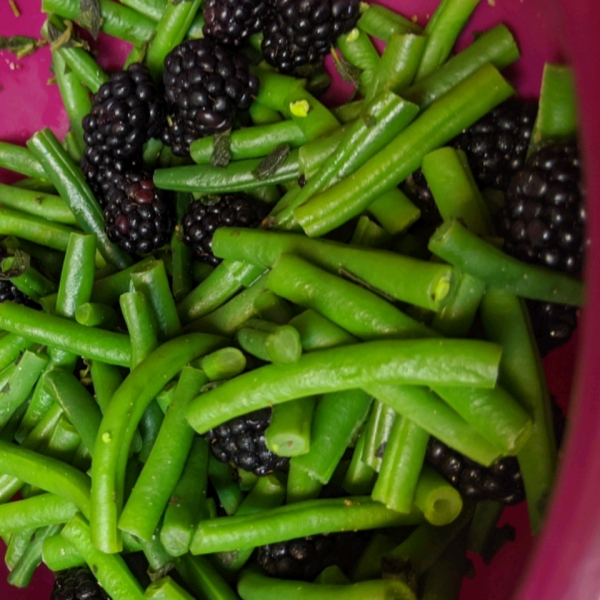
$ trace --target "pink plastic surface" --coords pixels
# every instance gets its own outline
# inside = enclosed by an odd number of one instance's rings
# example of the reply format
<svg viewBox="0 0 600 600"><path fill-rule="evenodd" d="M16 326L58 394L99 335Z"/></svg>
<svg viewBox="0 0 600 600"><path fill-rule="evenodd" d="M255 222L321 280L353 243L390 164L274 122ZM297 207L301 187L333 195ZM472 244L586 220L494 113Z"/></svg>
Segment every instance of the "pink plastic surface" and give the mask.
<svg viewBox="0 0 600 600"><path fill-rule="evenodd" d="M587 265L588 305L577 336L567 346L552 353L545 361L550 388L564 407L570 402L570 425L556 489L543 533L532 544L524 505L505 510L503 521L517 525L517 540L502 549L491 566L486 568L475 556L476 579L464 582L462 600L598 600L600 594L600 409L600 253L591 245ZM537 96L544 61L567 58L574 64L579 94L588 207L589 238L597 243L600 238L600 113L597 108L600 97L600 14L593 0L483 0L459 45L465 45L472 33L502 21L511 26L519 42L524 58L507 73L522 95ZM0 140L23 144L38 129L49 126L59 136L65 134L67 123L55 85L50 85L49 50L45 47L34 55L18 60L8 52L0 51ZM43 20L37 0L16 0L22 15L15 18L7 0L0 2L0 35L28 35L38 37ZM48 599L53 576L43 566L39 568L30 587L22 591L7 584L4 562L0 560L0 600ZM379 0L409 17L416 15L422 23L438 4L438 0ZM126 46L103 36L97 46L101 63L106 69L117 68L125 55ZM0 169L0 182L15 181L14 175ZM4 547L0 541L0 556L4 555ZM343 96L344 90L340 86L337 96Z"/></svg>

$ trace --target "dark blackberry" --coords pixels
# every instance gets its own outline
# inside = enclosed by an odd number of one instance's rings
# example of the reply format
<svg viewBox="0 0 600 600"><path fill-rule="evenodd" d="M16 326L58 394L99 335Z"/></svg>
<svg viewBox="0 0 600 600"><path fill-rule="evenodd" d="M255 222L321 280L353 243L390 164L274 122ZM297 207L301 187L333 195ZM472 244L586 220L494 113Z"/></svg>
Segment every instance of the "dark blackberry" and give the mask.
<svg viewBox="0 0 600 600"><path fill-rule="evenodd" d="M129 254L148 254L165 245L169 240L174 227L173 207L163 191L155 188L150 174L142 171L127 174L124 178L119 178L109 192L104 213L105 225L105 230L110 240L118 245Z"/></svg>
<svg viewBox="0 0 600 600"><path fill-rule="evenodd" d="M414 203L421 212L420 219L423 224L437 226L442 223L442 218L434 198L421 169L419 168L409 176L406 181L406 185Z"/></svg>
<svg viewBox="0 0 600 600"><path fill-rule="evenodd" d="M0 303L7 301L9 301L32 308L40 309L40 306L28 296L22 292L8 279L0 279ZM8 255L7 251L4 245L0 244L0 262L5 259Z"/></svg>
<svg viewBox="0 0 600 600"><path fill-rule="evenodd" d="M205 204L201 201L193 202L182 220L184 242L193 249L195 256L200 260L212 265L217 265L222 261L212 253L212 238L216 229L220 227L257 227L266 215L268 206L243 193L235 193L221 196L217 202L210 204Z"/></svg>
<svg viewBox="0 0 600 600"><path fill-rule="evenodd" d="M264 0L206 0L204 7L204 14L205 24L203 28L204 36L215 39L219 43L236 47L243 45L249 36L262 30L266 13L268 9L268 2Z"/></svg>
<svg viewBox="0 0 600 600"><path fill-rule="evenodd" d="M330 566L337 565L347 575L366 547L370 533L362 532L345 532L310 536L258 547L257 552L257 562L266 574L277 578L309 581L313 581L321 571Z"/></svg>
<svg viewBox="0 0 600 600"><path fill-rule="evenodd" d="M504 237L504 251L521 260L577 276L582 271L585 248L585 228L586 214L581 183L580 164L576 142L549 145L531 157L526 166L514 175L507 190L505 207L498 212L497 219L498 233ZM539 348L542 355L568 341L577 326L577 308L533 301L529 301L528 305Z"/></svg>
<svg viewBox="0 0 600 600"><path fill-rule="evenodd" d="M110 600L110 597L102 588L88 567L77 567L56 573L55 580L51 594L51 600Z"/></svg>
<svg viewBox="0 0 600 600"><path fill-rule="evenodd" d="M162 95L158 92L148 69L140 63L132 63L127 70L118 71L112 74L110 80L102 85L93 97L92 109L82 122L86 146L81 164L85 176L101 203L112 180L112 172L124 173L136 169L136 163L140 163L144 144L149 138L158 136L164 127L164 102Z"/></svg>
<svg viewBox="0 0 600 600"><path fill-rule="evenodd" d="M238 112L247 110L258 92L259 84L258 78L250 73L246 60L220 44L208 39L195 39L184 42L171 51L165 60L165 70L163 78L167 103L167 125L163 133L163 142L172 147L173 153L180 156L189 156L189 146L195 139L227 130L233 126Z"/></svg>
<svg viewBox="0 0 600 600"><path fill-rule="evenodd" d="M458 452L450 448L434 437L430 437L426 454L426 462L445 478L449 483L455 487L467 498L474 500L492 499L508 505L516 504L526 499L520 470L516 457L505 457L489 467L485 467L467 458Z"/></svg>
<svg viewBox="0 0 600 600"><path fill-rule="evenodd" d="M270 422L272 412L268 409L263 409L231 420L209 431L206 436L210 441L212 453L219 461L231 463L237 467L260 476L266 475L274 471L286 470L290 459L281 457L271 452L266 446L264 432Z"/></svg>
<svg viewBox="0 0 600 600"><path fill-rule="evenodd" d="M466 153L470 167L480 189L491 188L507 190L512 175L524 165L534 123L537 113L537 102L513 98L499 105L470 127L465 130L450 144L456 148L460 148Z"/></svg>
<svg viewBox="0 0 600 600"><path fill-rule="evenodd" d="M263 34L262 51L266 61L282 72L289 73L307 65L319 63L328 52L338 36L349 31L355 26L359 16L360 0L272 0L270 13Z"/></svg>

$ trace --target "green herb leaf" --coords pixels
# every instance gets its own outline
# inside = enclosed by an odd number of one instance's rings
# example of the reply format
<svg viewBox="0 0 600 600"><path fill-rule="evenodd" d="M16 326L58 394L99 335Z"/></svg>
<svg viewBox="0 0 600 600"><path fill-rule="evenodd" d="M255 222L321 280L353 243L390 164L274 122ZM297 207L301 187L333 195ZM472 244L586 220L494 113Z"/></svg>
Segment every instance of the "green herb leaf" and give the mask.
<svg viewBox="0 0 600 600"><path fill-rule="evenodd" d="M18 249L15 252L13 257L9 257L11 260L7 269L2 268L0 275L0 280L6 280L18 277L23 274L29 269L31 260L29 254ZM5 261L9 262L4 258L3 265Z"/></svg>
<svg viewBox="0 0 600 600"><path fill-rule="evenodd" d="M227 129L225 132L215 134L213 145L213 152L210 159L210 165L215 168L225 168L230 162L232 157L230 148L231 138L231 129Z"/></svg>
<svg viewBox="0 0 600 600"><path fill-rule="evenodd" d="M361 117L366 127L369 128L374 127L377 123L377 119L370 114L366 113L365 113L361 115Z"/></svg>
<svg viewBox="0 0 600 600"><path fill-rule="evenodd" d="M80 0L80 7L81 11L75 21L82 27L90 31L94 39L97 39L99 33L103 22L100 10L99 0Z"/></svg>
<svg viewBox="0 0 600 600"><path fill-rule="evenodd" d="M45 45L47 41L25 36L16 36L10 37L0 36L0 50L7 50L15 55L19 59L31 54L41 47Z"/></svg>
<svg viewBox="0 0 600 600"><path fill-rule="evenodd" d="M290 146L287 144L279 144L270 154L265 157L257 167L253 170L252 174L256 180L261 181L266 179L276 174L276 173L288 156L290 151Z"/></svg>
<svg viewBox="0 0 600 600"><path fill-rule="evenodd" d="M355 88L359 87L362 70L355 66L350 64L346 59L333 48L332 47L332 52L335 68L345 82L352 84Z"/></svg>
<svg viewBox="0 0 600 600"><path fill-rule="evenodd" d="M90 47L88 43L80 38L74 31L72 22L68 20L64 21L65 29L63 30L50 21L47 22L46 29L46 35L52 51L55 51L61 48L82 48L87 51L89 51Z"/></svg>

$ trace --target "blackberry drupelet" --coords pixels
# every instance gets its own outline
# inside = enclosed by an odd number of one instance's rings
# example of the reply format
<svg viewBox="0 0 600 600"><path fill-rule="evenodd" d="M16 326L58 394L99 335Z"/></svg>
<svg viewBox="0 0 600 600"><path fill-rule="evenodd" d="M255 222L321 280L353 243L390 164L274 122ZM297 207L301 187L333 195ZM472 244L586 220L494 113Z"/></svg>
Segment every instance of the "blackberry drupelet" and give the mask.
<svg viewBox="0 0 600 600"><path fill-rule="evenodd" d="M165 71L163 77L167 107L167 124L163 132L163 142L172 147L173 153L179 156L189 156L189 146L195 139L227 130L233 127L237 112L247 110L258 92L259 84L258 78L250 73L248 65L244 58L223 46L209 39L195 39L184 42L171 51L165 60Z"/></svg>
<svg viewBox="0 0 600 600"><path fill-rule="evenodd" d="M148 254L165 245L169 240L174 227L174 210L164 191L155 188L150 174L143 171L130 173L116 181L114 186L110 189L104 214L105 224L105 230L110 240L118 245L129 254Z"/></svg>
<svg viewBox="0 0 600 600"><path fill-rule="evenodd" d="M580 164L576 142L549 145L531 157L526 166L513 176L506 194L506 205L497 215L497 226L499 234L504 237L504 251L521 260L577 276L582 271L585 248L585 227L586 215L581 182ZM542 355L568 341L577 326L577 308L568 306L530 301L528 305L539 348Z"/></svg>
<svg viewBox="0 0 600 600"><path fill-rule="evenodd" d="M266 574L277 578L309 581L313 581L321 571L330 566L337 565L347 575L366 547L371 532L358 532L345 532L310 536L258 547L257 552L257 562Z"/></svg>
<svg viewBox="0 0 600 600"><path fill-rule="evenodd" d="M110 597L99 584L89 568L85 567L77 567L56 573L55 580L50 599L53 600L110 600Z"/></svg>
<svg viewBox="0 0 600 600"><path fill-rule="evenodd" d="M432 467L467 498L474 500L492 499L508 505L516 504L526 499L520 470L515 457L505 457L489 467L485 467L467 458L458 452L450 448L435 438L431 436L426 453L426 462Z"/></svg>
<svg viewBox="0 0 600 600"><path fill-rule="evenodd" d="M270 13L263 34L262 51L266 61L283 73L291 73L304 66L319 63L325 55L329 53L331 46L339 35L349 32L355 26L359 16L360 0L272 0Z"/></svg>
<svg viewBox="0 0 600 600"><path fill-rule="evenodd" d="M264 25L264 19L268 9L266 0L206 0L204 7L204 14L205 24L203 28L204 36L211 38L224 45L239 47L243 45L249 36L262 30Z"/></svg>
<svg viewBox="0 0 600 600"><path fill-rule="evenodd" d="M272 412L268 409L263 409L231 420L209 431L206 436L210 442L212 453L219 461L231 463L237 467L254 473L259 476L263 476L275 471L282 471L287 469L289 458L281 457L271 452L266 446L264 433L270 422Z"/></svg>
<svg viewBox="0 0 600 600"><path fill-rule="evenodd" d="M132 63L128 69L113 73L109 82L104 83L93 97L92 110L83 120L85 148L81 166L86 178L102 204L112 183L114 173L123 173L134 170L141 162L144 143L151 137L157 137L164 127L163 123L165 114L164 101L157 89L147 68L140 63Z"/></svg>
<svg viewBox="0 0 600 600"><path fill-rule="evenodd" d="M243 193L235 193L222 195L217 202L212 204L205 204L201 201L193 202L182 220L184 242L193 249L196 258L213 266L222 261L212 254L212 238L216 229L220 227L246 227L251 228L258 227L268 211L267 205Z"/></svg>

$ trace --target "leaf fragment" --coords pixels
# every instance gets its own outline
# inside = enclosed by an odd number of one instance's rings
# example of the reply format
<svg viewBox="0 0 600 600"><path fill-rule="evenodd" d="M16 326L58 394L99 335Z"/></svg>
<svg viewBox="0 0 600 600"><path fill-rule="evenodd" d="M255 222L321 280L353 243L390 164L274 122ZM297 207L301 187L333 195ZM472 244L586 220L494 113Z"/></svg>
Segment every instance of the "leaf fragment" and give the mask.
<svg viewBox="0 0 600 600"><path fill-rule="evenodd" d="M290 153L290 146L287 144L280 144L264 158L252 172L253 175L256 180L261 181L275 175Z"/></svg>
<svg viewBox="0 0 600 600"><path fill-rule="evenodd" d="M101 15L99 0L80 0L80 11L81 11L75 20L80 26L90 31L94 39L97 39L102 25L104 21Z"/></svg>
<svg viewBox="0 0 600 600"><path fill-rule="evenodd" d="M19 59L32 54L39 48L46 45L46 41L26 36L11 36L13 37L0 36L0 50L7 50L15 55Z"/></svg>

